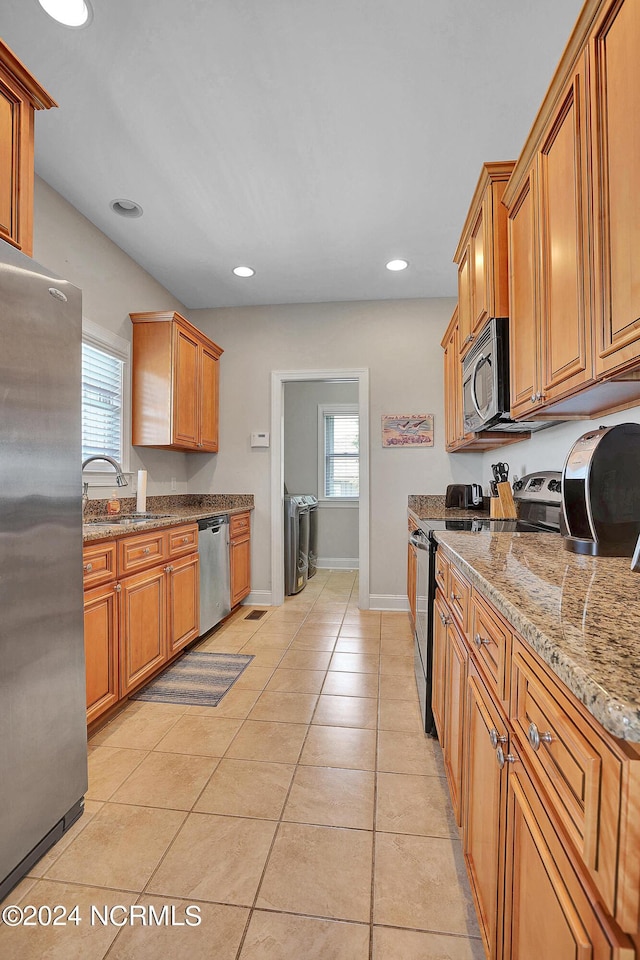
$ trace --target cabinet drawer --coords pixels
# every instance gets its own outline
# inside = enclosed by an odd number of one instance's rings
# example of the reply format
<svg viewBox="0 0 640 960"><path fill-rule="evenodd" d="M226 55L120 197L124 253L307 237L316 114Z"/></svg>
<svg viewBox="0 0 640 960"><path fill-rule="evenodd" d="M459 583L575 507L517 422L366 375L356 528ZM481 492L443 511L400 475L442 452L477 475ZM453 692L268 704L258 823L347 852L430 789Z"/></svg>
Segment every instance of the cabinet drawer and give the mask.
<svg viewBox="0 0 640 960"><path fill-rule="evenodd" d="M120 576L141 570L163 561L167 556L167 540L166 533L162 531L157 531L124 538L118 542L118 571Z"/></svg>
<svg viewBox="0 0 640 960"><path fill-rule="evenodd" d="M469 584L463 576L459 572L453 564L449 564L447 596L450 608L464 634L468 631L468 618L471 589Z"/></svg>
<svg viewBox="0 0 640 960"><path fill-rule="evenodd" d="M474 590L471 597L470 620L470 637L473 649L490 690L503 702L509 699L510 673L509 669L512 637L511 633L491 611Z"/></svg>
<svg viewBox="0 0 640 960"><path fill-rule="evenodd" d="M435 576L436 584L447 598L448 596L449 570L450 564L440 549L437 549L435 557Z"/></svg>
<svg viewBox="0 0 640 960"><path fill-rule="evenodd" d="M638 918L638 878L618 878L618 860L630 838L625 837L626 829L621 819L621 793L623 789L623 759L605 733L594 728L577 701L553 679L526 644L514 637L511 709L511 721L520 746L521 757L542 787L549 801L547 807L553 818L562 824L599 892L607 909L623 924L625 918L620 915L622 897L635 899L635 925ZM629 889L629 883L635 886L635 892Z"/></svg>
<svg viewBox="0 0 640 960"><path fill-rule="evenodd" d="M167 532L169 557L174 557L197 551L198 543L198 528L197 523L171 529Z"/></svg>
<svg viewBox="0 0 640 960"><path fill-rule="evenodd" d="M238 536L248 533L250 530L250 514L247 512L230 517L230 530L229 534L231 539Z"/></svg>
<svg viewBox="0 0 640 960"><path fill-rule="evenodd" d="M85 590L100 585L116 578L116 546L115 541L105 541L83 547L83 581Z"/></svg>

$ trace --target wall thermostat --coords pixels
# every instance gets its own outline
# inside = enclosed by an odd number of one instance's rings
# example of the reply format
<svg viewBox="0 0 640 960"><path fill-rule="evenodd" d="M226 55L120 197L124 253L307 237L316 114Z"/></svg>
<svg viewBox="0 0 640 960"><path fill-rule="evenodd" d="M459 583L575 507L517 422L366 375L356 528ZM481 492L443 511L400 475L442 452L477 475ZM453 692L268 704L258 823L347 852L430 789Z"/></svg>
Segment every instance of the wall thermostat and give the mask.
<svg viewBox="0 0 640 960"><path fill-rule="evenodd" d="M269 436L270 436L268 432L251 432L251 447L269 447Z"/></svg>

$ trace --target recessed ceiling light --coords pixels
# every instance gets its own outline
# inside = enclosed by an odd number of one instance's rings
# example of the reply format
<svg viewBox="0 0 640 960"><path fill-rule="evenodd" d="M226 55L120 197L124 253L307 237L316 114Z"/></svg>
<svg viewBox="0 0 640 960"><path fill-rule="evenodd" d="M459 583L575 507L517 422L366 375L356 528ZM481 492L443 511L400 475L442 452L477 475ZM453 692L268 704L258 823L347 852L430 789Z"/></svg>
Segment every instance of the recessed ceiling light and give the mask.
<svg viewBox="0 0 640 960"><path fill-rule="evenodd" d="M49 16L65 26L77 28L88 25L92 18L92 11L88 0L38 0L41 6Z"/></svg>
<svg viewBox="0 0 640 960"><path fill-rule="evenodd" d="M109 205L113 212L121 216L131 218L136 218L142 216L143 210L141 206L133 201L122 198L111 201Z"/></svg>
<svg viewBox="0 0 640 960"><path fill-rule="evenodd" d="M407 268L409 264L407 260L401 259L394 259L386 262L386 268L391 271L401 271Z"/></svg>
<svg viewBox="0 0 640 960"><path fill-rule="evenodd" d="M255 270L253 268L246 266L238 266L232 269L235 276L245 278L251 277L255 274Z"/></svg>

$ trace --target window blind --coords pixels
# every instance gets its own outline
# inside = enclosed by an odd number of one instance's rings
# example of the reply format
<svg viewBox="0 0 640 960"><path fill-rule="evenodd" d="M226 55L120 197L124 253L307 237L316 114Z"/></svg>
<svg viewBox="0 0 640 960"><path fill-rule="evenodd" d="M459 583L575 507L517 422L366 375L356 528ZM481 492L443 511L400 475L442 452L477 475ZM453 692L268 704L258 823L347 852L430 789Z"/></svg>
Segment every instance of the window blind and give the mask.
<svg viewBox="0 0 640 960"><path fill-rule="evenodd" d="M123 360L84 341L82 347L82 459L95 455L108 455L121 462L122 458Z"/></svg>
<svg viewBox="0 0 640 960"><path fill-rule="evenodd" d="M330 498L357 498L359 494L359 419L357 414L345 414L336 413L324 415L325 432L325 471L324 496Z"/></svg>

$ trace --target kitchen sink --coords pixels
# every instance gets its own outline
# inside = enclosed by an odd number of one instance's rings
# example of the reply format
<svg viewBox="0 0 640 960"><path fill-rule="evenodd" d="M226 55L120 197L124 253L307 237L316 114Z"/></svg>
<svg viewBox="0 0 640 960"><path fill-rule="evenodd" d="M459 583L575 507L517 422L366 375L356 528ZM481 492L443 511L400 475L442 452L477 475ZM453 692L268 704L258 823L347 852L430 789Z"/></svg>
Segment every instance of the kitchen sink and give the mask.
<svg viewBox="0 0 640 960"><path fill-rule="evenodd" d="M84 524L96 526L128 525L145 521L159 519L168 519L173 516L169 514L152 514L147 513L143 514L132 514L121 516L90 518L83 520Z"/></svg>

